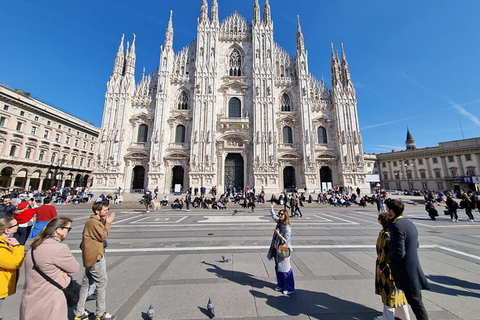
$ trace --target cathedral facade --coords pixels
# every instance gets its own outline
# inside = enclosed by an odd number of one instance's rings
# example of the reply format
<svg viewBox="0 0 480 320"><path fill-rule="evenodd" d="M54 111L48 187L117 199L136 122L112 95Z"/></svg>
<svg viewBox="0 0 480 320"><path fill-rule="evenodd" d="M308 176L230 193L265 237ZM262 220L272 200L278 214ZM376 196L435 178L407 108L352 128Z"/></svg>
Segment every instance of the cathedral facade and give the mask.
<svg viewBox="0 0 480 320"><path fill-rule="evenodd" d="M303 34L298 20L295 56L290 55L275 42L273 23L268 0L263 7L263 17L258 0L254 0L252 23L236 12L219 22L217 1L213 0L209 9L207 1L202 0L198 22L196 39L177 53L173 49L173 25L171 13L161 52L158 70L146 75L144 70L140 83L135 82L135 34L131 45L127 44L125 52L123 35L115 60L113 72L107 84L103 119L94 173L94 189L107 192L122 188L125 192L158 187L160 192L171 193L176 187L184 191L190 187L216 187L221 192L228 187L255 187L271 193L293 188L321 191L341 186L367 190L366 169L358 121L356 93L342 44L340 55L331 44L331 85L328 89L322 77L319 81L309 71L308 53L305 49Z"/></svg>

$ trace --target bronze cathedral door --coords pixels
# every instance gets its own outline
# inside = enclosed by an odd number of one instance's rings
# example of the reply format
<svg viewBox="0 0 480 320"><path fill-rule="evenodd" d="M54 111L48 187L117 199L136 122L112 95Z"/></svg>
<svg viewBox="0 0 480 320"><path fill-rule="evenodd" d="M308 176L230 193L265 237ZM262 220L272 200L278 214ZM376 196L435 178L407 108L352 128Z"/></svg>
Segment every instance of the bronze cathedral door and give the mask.
<svg viewBox="0 0 480 320"><path fill-rule="evenodd" d="M239 188L239 186L242 191L244 187L244 163L242 155L237 153L229 153L226 158L225 161L224 183L225 189L230 186L230 187L234 187Z"/></svg>

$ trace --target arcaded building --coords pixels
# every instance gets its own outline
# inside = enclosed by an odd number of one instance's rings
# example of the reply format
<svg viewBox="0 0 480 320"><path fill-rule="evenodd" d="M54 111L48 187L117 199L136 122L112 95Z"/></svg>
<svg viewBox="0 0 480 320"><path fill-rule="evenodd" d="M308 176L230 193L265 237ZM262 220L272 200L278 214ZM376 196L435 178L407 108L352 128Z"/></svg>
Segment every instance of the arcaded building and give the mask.
<svg viewBox="0 0 480 320"><path fill-rule="evenodd" d="M17 90L13 90L4 86L0 86L0 189L8 189L47 190L54 186L58 189L66 187L79 187L90 186L92 182L92 171L94 163L94 154L100 129L85 121L84 121L30 96L30 94Z"/></svg>
<svg viewBox="0 0 480 320"><path fill-rule="evenodd" d="M210 7L205 0L201 2L196 39L178 52L173 51L174 30L172 13L168 24L157 70L150 73L143 71L140 83L135 82L136 67L135 37L124 46L123 36L115 59L113 72L107 85L103 119L94 171L94 190L113 191L119 187L127 191L159 187L161 192L170 193L177 185L183 192L189 187L216 186L220 192L228 186L262 188L269 193L294 188L319 191L341 186L367 190L366 169L358 120L356 94L343 46L338 54L331 45L331 81L328 87L324 80L309 73L309 59L299 19L296 38L296 51L293 56L275 42L273 21L268 0L263 7L263 16L257 0L253 4L253 18L250 22L236 12L219 21L217 0L213 0ZM311 41L325 41L325 49L329 51L328 39L311 39Z"/></svg>

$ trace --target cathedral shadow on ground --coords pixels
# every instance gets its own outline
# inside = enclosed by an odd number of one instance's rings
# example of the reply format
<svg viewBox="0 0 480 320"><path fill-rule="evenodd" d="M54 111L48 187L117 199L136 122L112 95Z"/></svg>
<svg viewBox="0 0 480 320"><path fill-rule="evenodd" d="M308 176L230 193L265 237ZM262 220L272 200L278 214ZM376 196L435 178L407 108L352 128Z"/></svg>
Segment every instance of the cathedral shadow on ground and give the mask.
<svg viewBox="0 0 480 320"><path fill-rule="evenodd" d="M480 298L480 293L469 291L466 289L475 290L480 290L480 284L474 283L468 281L450 277L442 275L427 275L432 292L455 296L469 296L477 298ZM460 287L461 289L447 287L441 285L441 284L453 286Z"/></svg>
<svg viewBox="0 0 480 320"><path fill-rule="evenodd" d="M295 294L289 296L283 295L274 291L275 283L269 282L256 278L250 274L242 272L223 269L214 264L202 262L212 268L205 269L221 278L227 279L238 284L252 287L251 294L257 299L265 300L267 305L280 311L286 315L291 316L307 315L313 319L346 320L350 319L361 320L366 319L370 320L374 317L380 315L378 311L369 307L353 302L341 299L323 292L318 292L297 288Z"/></svg>

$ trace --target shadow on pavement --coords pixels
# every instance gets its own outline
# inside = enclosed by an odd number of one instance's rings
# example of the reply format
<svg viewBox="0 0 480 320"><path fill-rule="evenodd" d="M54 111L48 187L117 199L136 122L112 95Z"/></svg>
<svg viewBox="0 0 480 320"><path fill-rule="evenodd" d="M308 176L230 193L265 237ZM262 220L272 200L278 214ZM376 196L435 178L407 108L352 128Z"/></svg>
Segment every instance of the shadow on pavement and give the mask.
<svg viewBox="0 0 480 320"><path fill-rule="evenodd" d="M474 290L480 290L480 284L474 283L464 280L447 276L441 275L430 275L426 277L430 280L429 282L432 292L455 296L468 296L480 298L480 294L471 291L452 288L446 287L439 284L443 284L452 286L456 286L462 288Z"/></svg>
<svg viewBox="0 0 480 320"><path fill-rule="evenodd" d="M214 264L203 262L203 263L212 267L205 270L215 274L220 278L224 278L241 285L247 285L252 287L251 294L257 299L265 299L267 305L280 311L286 315L293 316L305 315L315 319L332 319L345 320L350 319L361 320L366 319L371 320L374 316L381 315L378 311L369 307L353 302L344 300L330 295L326 293L300 289L296 289L295 294L288 296L280 294L274 291L275 283L268 282L254 277L250 274L242 272L223 269ZM272 294L264 293L264 288L271 290Z"/></svg>

